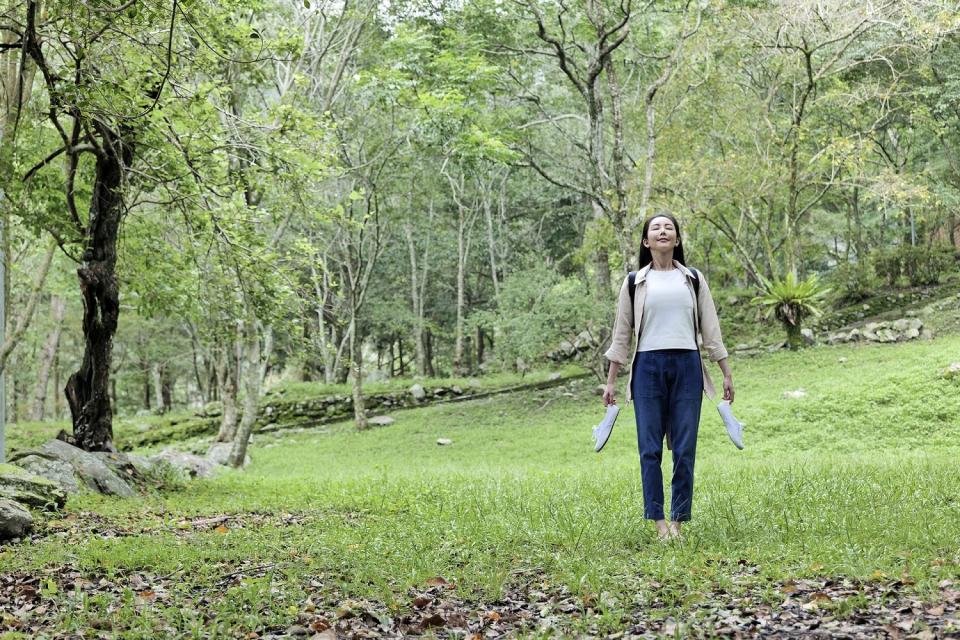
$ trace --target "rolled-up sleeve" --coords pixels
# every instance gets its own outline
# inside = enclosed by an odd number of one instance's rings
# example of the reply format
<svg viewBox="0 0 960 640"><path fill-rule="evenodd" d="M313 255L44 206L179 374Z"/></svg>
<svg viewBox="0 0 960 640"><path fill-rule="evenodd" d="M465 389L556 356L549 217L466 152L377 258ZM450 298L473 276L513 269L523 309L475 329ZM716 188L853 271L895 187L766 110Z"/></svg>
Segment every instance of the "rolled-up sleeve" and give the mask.
<svg viewBox="0 0 960 640"><path fill-rule="evenodd" d="M631 306L631 302L628 282L629 275L624 281L620 290L617 307L611 338L611 343L604 355L609 361L623 364L629 361L632 336L633 320L633 310Z"/></svg>
<svg viewBox="0 0 960 640"><path fill-rule="evenodd" d="M715 362L728 357L728 353L723 343L718 316L708 283L700 271L700 283L698 299L698 306L701 338L703 346L709 359Z"/></svg>

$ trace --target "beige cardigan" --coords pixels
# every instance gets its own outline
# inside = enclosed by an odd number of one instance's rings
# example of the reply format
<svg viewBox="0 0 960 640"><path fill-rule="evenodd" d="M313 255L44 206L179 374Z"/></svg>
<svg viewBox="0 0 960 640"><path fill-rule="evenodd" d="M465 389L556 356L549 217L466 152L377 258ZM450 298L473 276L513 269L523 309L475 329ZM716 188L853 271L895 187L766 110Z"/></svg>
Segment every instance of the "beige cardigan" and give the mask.
<svg viewBox="0 0 960 640"><path fill-rule="evenodd" d="M634 309L630 309L630 293L628 289L629 277L625 278L620 291L610 347L604 354L609 361L619 364L630 362L626 396L628 403L632 398L632 387L633 363L636 356L636 349L644 306L646 290L645 283L650 264L637 272L635 279ZM692 280L693 273L674 259L674 266L680 269L686 277L686 283L691 295L694 299L694 327L700 339L698 342L709 359L715 362L728 357L728 353L723 344L717 312L708 285L700 271L699 296L695 291ZM701 358L704 382L704 391L711 400L715 399L716 391Z"/></svg>

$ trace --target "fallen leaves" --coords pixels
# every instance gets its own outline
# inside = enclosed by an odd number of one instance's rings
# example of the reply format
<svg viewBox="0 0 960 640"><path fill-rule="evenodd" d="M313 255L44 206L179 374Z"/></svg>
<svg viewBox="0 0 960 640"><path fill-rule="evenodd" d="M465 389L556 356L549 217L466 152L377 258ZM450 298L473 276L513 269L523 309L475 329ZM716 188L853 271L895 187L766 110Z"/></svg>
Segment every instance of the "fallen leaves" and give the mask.
<svg viewBox="0 0 960 640"><path fill-rule="evenodd" d="M317 640L340 638L397 639L414 636L487 640L524 635L643 638L673 635L686 637L889 638L896 640L926 640L960 635L960 593L950 579L941 581L936 597L922 601L900 579L799 578L777 582L766 580L756 566L745 562L731 567L730 581L692 591L678 591L676 586L638 579L636 594L574 593L535 572L522 573L494 602L469 597L448 579L437 575L396 595L388 602L339 597L322 579L313 576L302 585L307 599L283 608L286 625L242 630L250 640L301 637ZM0 576L0 635L9 630L29 636L67 638L60 625L66 612L76 612L77 602L97 598L102 602L132 602L136 608L171 607L201 610L225 597L228 590L245 580L274 574L275 564L250 561L222 568L226 573L201 591L188 592L179 587L183 574L158 575L142 572L106 576L79 572L68 567ZM113 615L111 605L88 614L83 621L90 628L107 635L124 633L124 622ZM205 523L211 532L227 521Z"/></svg>

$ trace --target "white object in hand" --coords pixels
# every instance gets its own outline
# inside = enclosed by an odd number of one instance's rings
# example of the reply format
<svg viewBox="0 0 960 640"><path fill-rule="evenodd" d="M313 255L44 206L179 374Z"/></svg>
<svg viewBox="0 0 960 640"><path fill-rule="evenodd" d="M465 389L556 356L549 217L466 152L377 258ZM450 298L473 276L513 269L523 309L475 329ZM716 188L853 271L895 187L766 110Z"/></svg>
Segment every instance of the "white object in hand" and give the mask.
<svg viewBox="0 0 960 640"><path fill-rule="evenodd" d="M593 430L593 436L595 440L595 452L599 452L603 448L610 436L620 408L615 404L608 406L605 417Z"/></svg>
<svg viewBox="0 0 960 640"><path fill-rule="evenodd" d="M723 400L716 406L726 427L727 432L731 440L738 449L744 449L743 438L743 425L733 416L731 407L729 401Z"/></svg>

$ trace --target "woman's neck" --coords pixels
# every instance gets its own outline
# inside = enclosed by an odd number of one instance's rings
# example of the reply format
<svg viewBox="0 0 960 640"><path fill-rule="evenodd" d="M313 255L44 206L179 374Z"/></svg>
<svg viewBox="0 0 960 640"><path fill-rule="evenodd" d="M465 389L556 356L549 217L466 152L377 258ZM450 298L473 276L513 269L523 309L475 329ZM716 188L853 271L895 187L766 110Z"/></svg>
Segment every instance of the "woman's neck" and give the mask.
<svg viewBox="0 0 960 640"><path fill-rule="evenodd" d="M674 269L673 258L673 252L672 250L668 253L652 253L652 257L651 268L656 271L669 271Z"/></svg>

